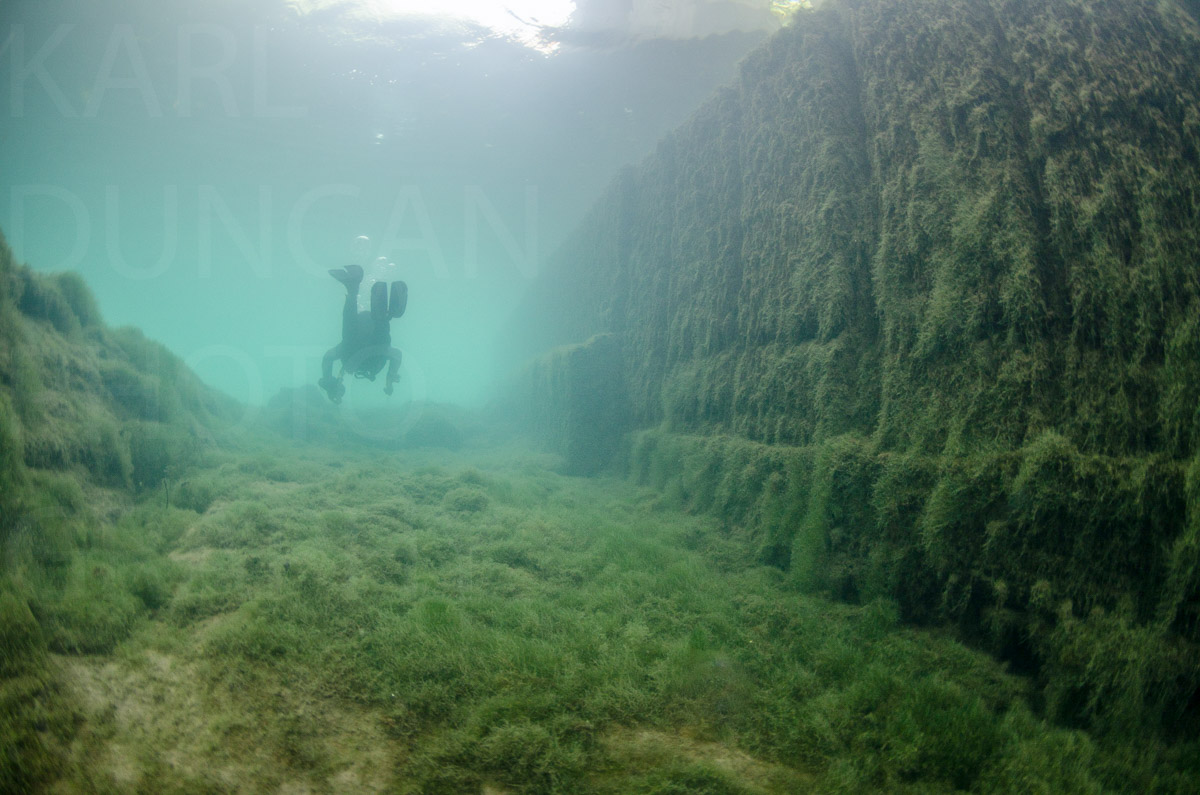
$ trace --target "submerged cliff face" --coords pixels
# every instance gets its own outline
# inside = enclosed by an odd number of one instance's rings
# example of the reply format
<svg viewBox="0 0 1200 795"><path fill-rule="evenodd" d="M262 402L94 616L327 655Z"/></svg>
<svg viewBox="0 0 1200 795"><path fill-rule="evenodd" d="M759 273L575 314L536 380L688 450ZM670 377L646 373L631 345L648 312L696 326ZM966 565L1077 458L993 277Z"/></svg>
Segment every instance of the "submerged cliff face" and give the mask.
<svg viewBox="0 0 1200 795"><path fill-rule="evenodd" d="M0 438L4 442L0 460L0 482L13 485L3 491L11 504L0 522L0 540L19 523L37 494L19 489L29 471L71 473L82 483L121 490L157 488L167 478L178 478L211 441L211 426L237 412L234 402L206 388L177 357L133 328L107 329L88 287L76 273L41 275L15 263L4 239L0 234Z"/></svg>
<svg viewBox="0 0 1200 795"><path fill-rule="evenodd" d="M214 499L210 487L185 481L213 447L214 435L227 435L241 407L204 386L177 357L133 328L109 329L104 325L90 291L77 273L39 274L17 263L0 233L0 761L0 792L31 792L62 774L71 742L79 725L79 714L47 652L105 654L132 632L139 618L167 603L176 577L165 554L169 541L183 532L187 508L202 510ZM150 498L164 507L150 518L131 509L136 500Z"/></svg>
<svg viewBox="0 0 1200 795"><path fill-rule="evenodd" d="M844 0L803 16L744 62L739 80L712 100L640 167L623 173L561 252L524 312L542 325L521 331L530 350L575 342L603 332L619 338L635 441L630 462L635 476L673 488L688 505L718 512L800 581L855 599L890 593L912 618L946 618L1046 677L1048 703L1061 717L1132 726L1179 719L1200 682L1200 158L1200 30L1186 7L1169 2L954 0Z"/></svg>
<svg viewBox="0 0 1200 795"><path fill-rule="evenodd" d="M1190 17L1157 3L880 1L844 3L803 17L744 63L739 83L706 106L641 168L620 178L564 251L542 293L557 343L578 341L598 332L619 331L640 355L630 374L639 418L646 424L667 417L680 429L730 431L759 441L802 444L850 430L880 433L889 446L937 451L986 439L1015 445L1050 427L1097 453L1169 449L1184 456L1197 444L1186 371L1189 309L1197 296L1190 252L1196 251L1200 81L1194 56L1200 41Z"/></svg>

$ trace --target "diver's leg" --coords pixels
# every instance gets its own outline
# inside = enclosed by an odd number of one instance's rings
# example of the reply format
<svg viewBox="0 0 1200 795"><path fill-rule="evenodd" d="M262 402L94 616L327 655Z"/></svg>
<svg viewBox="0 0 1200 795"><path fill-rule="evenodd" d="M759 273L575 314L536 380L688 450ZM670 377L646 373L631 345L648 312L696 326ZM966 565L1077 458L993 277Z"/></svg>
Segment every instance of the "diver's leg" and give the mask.
<svg viewBox="0 0 1200 795"><path fill-rule="evenodd" d="M342 339L340 347L345 347L350 345L355 336L357 321L358 310L357 305L357 289L352 292L348 291L343 309Z"/></svg>
<svg viewBox="0 0 1200 795"><path fill-rule="evenodd" d="M346 344L353 338L357 313L357 295L363 276L363 271L360 266L351 264L345 268L330 269L330 274L341 283L345 285L347 292L343 310L342 343Z"/></svg>
<svg viewBox="0 0 1200 795"><path fill-rule="evenodd" d="M388 313L388 288L385 282L377 281L371 285L371 294L370 309L373 320L377 326L381 320L386 322Z"/></svg>
<svg viewBox="0 0 1200 795"><path fill-rule="evenodd" d="M357 274L351 274L351 280L346 282L347 292L343 310L342 345L347 347L354 338L357 326L358 304L358 292L362 276L361 268L357 268Z"/></svg>

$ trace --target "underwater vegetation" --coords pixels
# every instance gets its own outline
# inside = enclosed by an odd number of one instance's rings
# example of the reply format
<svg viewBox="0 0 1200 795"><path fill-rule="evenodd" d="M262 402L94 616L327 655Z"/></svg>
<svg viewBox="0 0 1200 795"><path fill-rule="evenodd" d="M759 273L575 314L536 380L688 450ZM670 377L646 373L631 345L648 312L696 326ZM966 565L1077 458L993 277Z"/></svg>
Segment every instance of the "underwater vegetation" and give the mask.
<svg viewBox="0 0 1200 795"><path fill-rule="evenodd" d="M599 334L581 343L560 346L535 357L514 375L492 407L492 413L498 420L518 427L544 447L558 451L564 457L565 471L575 474L594 474L607 468L622 448L624 431L631 427L620 343L613 334Z"/></svg>
<svg viewBox="0 0 1200 795"><path fill-rule="evenodd" d="M336 428L335 418L308 418L311 436L296 438L295 395L282 395L259 428L203 387L164 350L131 331L112 331L54 307L55 285L78 279L32 275L0 248L3 277L3 556L0 571L0 792L367 791L413 793L698 793L748 795L801 792L1192 792L1200 777L1198 744L1146 734L1095 733L1046 721L1035 683L945 633L906 626L897 600L864 595L851 605L806 592L800 568L764 558L789 552L785 494L794 482L761 468L774 504L743 481L695 473L746 455L740 474L769 459L783 472L820 468L852 473L873 466L862 444L842 443L827 464L763 444L710 459L680 440L715 441L651 431L638 435L633 459L653 468L682 455L674 473L635 470L635 477L668 484L651 490L619 477L569 477L571 462L480 431L462 413L432 409L401 444L383 446ZM853 477L832 477L802 522L853 522ZM707 514L717 504L724 513L764 511L780 542L764 553L752 533ZM1088 619L1055 627L1078 650L1062 664L1087 664ZM97 363L116 360L144 388L112 394ZM613 351L598 348L548 357L607 372ZM1138 644L1146 630L1115 613L1109 622ZM64 441L27 448L24 439L50 439L43 422L52 422ZM1131 673L1154 677L1160 667L1126 658ZM897 495L920 486L897 481ZM86 434L104 422L112 434ZM716 481L703 495L687 489Z"/></svg>
<svg viewBox="0 0 1200 795"><path fill-rule="evenodd" d="M626 478L565 476L573 463L473 429L460 414L431 411L432 431L416 431L407 448L357 440L328 417L305 426L314 436L296 439L288 394L261 429L231 414L160 348L129 332L58 330L44 314L26 314L5 294L6 361L80 364L131 349L130 372L153 382L162 367L195 396L158 394L157 404L176 406L158 421L107 396L100 377L60 381L33 368L39 403L87 409L58 417L67 455L28 458L24 425L12 368L4 370L3 567L0 571L0 792L385 791L407 793L698 793L748 795L802 792L1193 792L1200 777L1198 741L1135 731L1147 711L1128 699L1151 688L1174 658L1140 656L1158 639L1125 613L1060 616L1052 630L1064 670L1106 688L1099 706L1074 692L1044 694L1036 682L939 630L918 629L903 621L904 599L889 598L888 567L905 563L889 530L875 539L857 532L873 511L909 523L937 470L878 459L867 441L842 438L825 451L650 430L635 435L630 476L665 486L647 490ZM814 583L860 564L847 548L877 540L881 553L868 556L877 590L840 602L812 592ZM1095 732L1047 720L1047 697L1126 722L1130 730ZM547 361L583 361L603 372L610 360L602 348L577 358L564 351ZM6 257L0 264L47 294L57 278L16 271ZM74 422L113 422L113 438L89 437ZM865 504L859 490L865 476L890 485ZM963 479L984 492L988 473L966 470ZM1097 623L1120 642L1095 648ZM81 452L89 441L111 446L112 456ZM1115 659L1123 664L1121 679L1100 679ZM1018 494L1031 478L1009 467ZM825 471L803 500L793 492ZM1126 476L1088 468L1080 477ZM824 535L840 545L823 552Z"/></svg>
<svg viewBox="0 0 1200 795"><path fill-rule="evenodd" d="M151 526L127 511L137 499L152 499L203 508L207 497L184 480L214 446L213 428L236 413L235 404L206 388L175 356L134 329L107 329L88 288L76 273L42 276L14 263L9 248L0 235L0 633L3 679L0 685L0 791L20 791L57 774L61 751L74 733L76 716L47 655L108 653L127 636L137 620L169 600L176 570L165 557L167 546L182 529L177 515L157 517Z"/></svg>
<svg viewBox="0 0 1200 795"><path fill-rule="evenodd" d="M639 167L625 170L559 253L521 315L539 320L513 329L512 339L533 352L610 334L623 364L605 382L623 384L633 437L621 437L608 466L675 496L680 507L717 516L765 564L777 567L798 587L855 604L894 599L904 620L945 626L1036 678L1039 707L1056 721L1100 733L1195 738L1200 717L1200 175L1200 29L1190 11L1173 2L846 0L802 15L743 62L739 79L711 100Z"/></svg>
<svg viewBox="0 0 1200 795"><path fill-rule="evenodd" d="M741 75L639 168L625 171L565 248L523 314L539 323L513 332L534 357L502 407L558 454L537 453L495 431L496 422L433 406L386 443L355 435L311 388L279 394L256 423L135 329L109 329L79 276L34 274L0 242L0 792L348 791L474 793L1196 792L1200 777L1200 91L1197 20L1175 2L848 0L805 14L745 62Z"/></svg>

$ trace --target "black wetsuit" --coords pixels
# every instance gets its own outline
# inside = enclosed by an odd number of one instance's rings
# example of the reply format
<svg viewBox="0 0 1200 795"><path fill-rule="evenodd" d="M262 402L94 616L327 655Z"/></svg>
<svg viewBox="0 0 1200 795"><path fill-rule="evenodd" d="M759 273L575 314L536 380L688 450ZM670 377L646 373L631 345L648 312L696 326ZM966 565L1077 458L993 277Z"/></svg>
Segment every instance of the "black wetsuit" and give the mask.
<svg viewBox="0 0 1200 795"><path fill-rule="evenodd" d="M401 360L401 351L391 347L390 318L387 309L373 302L373 310L359 312L357 308L357 284L353 290L348 289L343 310L342 341L327 352L323 358L322 369L324 379L332 379L333 361L341 359L344 372L373 381L385 364L389 365L386 386L390 389L391 384L398 379L398 371Z"/></svg>

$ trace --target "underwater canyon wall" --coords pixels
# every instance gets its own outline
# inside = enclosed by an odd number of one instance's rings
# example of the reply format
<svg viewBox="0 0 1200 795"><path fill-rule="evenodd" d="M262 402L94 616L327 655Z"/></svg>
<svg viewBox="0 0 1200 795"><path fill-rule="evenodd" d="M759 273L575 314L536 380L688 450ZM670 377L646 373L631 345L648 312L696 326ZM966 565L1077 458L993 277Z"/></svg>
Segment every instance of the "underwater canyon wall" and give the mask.
<svg viewBox="0 0 1200 795"><path fill-rule="evenodd" d="M913 621L953 621L963 634L1040 677L1048 711L1058 719L1113 730L1180 729L1200 713L1200 58L1200 28L1179 3L1064 0L842 0L802 16L744 61L739 79L712 99L640 166L623 172L561 250L529 299L513 343L532 353L608 335L617 340L627 422L604 425L626 435L629 473L725 520L763 562L785 568L799 584L854 601L890 595ZM542 360L537 411L566 417L548 363L568 364L560 349Z"/></svg>
<svg viewBox="0 0 1200 795"><path fill-rule="evenodd" d="M241 410L234 401L204 386L177 356L133 327L110 329L103 322L91 292L78 273L41 274L15 262L4 237L0 233L0 543L24 532L37 532L48 511L59 517L83 509L86 501L79 487L134 492L160 488L165 482L178 480L213 442L213 430L235 418Z"/></svg>
<svg viewBox="0 0 1200 795"><path fill-rule="evenodd" d="M242 406L205 386L175 355L134 328L110 329L104 324L91 292L77 273L44 274L17 263L0 233L0 792L36 792L62 775L82 718L55 654L103 654L111 652L147 616L168 603L176 580L166 548L216 496L211 481L191 477L214 451L216 441L240 435Z"/></svg>

